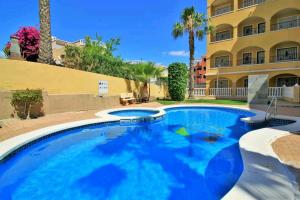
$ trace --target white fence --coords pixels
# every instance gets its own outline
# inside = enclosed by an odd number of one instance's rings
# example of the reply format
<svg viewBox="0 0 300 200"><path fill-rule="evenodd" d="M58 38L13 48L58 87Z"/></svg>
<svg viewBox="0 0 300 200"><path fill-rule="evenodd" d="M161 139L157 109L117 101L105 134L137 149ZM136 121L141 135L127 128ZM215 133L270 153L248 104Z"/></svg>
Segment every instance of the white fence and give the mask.
<svg viewBox="0 0 300 200"><path fill-rule="evenodd" d="M269 97L282 97L282 95L283 87L269 87L268 89L268 93Z"/></svg>
<svg viewBox="0 0 300 200"><path fill-rule="evenodd" d="M193 95L196 97L210 96L225 97L229 97L233 96L233 89L231 88L211 88L208 90L205 88L194 88ZM278 98L282 97L286 97L291 98L293 99L295 95L294 91L295 91L294 87L269 87L268 90L268 96L271 97L278 97ZM247 97L248 95L248 88L244 87L240 87L235 89L235 96L238 97ZM188 88L187 91L188 93Z"/></svg>
<svg viewBox="0 0 300 200"><path fill-rule="evenodd" d="M239 97L247 97L248 95L248 88L236 88L236 95Z"/></svg>
<svg viewBox="0 0 300 200"><path fill-rule="evenodd" d="M209 96L224 96L222 97L232 96L232 88L212 88L210 89L209 90Z"/></svg>
<svg viewBox="0 0 300 200"><path fill-rule="evenodd" d="M194 88L193 93L193 94L195 97L202 96L206 96L206 88Z"/></svg>

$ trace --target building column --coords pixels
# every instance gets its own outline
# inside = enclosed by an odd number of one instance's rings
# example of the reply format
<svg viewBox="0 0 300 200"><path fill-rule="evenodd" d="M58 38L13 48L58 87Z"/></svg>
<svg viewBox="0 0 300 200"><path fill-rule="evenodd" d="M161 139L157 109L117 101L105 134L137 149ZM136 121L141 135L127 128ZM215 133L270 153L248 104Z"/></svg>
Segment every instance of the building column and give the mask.
<svg viewBox="0 0 300 200"><path fill-rule="evenodd" d="M265 21L265 32L267 33L271 31L271 19L270 18L266 18Z"/></svg>
<svg viewBox="0 0 300 200"><path fill-rule="evenodd" d="M233 5L233 10L234 12L238 10L238 2L240 1L237 0L232 1L234 2Z"/></svg>
<svg viewBox="0 0 300 200"><path fill-rule="evenodd" d="M237 82L235 79L233 82L232 80L232 88L231 86L232 90L232 96L235 97L236 97L236 94Z"/></svg>

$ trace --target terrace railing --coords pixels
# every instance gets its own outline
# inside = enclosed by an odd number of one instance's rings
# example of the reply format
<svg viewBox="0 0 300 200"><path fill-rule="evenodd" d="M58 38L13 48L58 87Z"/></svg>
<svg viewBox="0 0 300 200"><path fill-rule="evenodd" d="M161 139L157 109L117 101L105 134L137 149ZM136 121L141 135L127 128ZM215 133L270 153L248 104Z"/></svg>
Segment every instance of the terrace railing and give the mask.
<svg viewBox="0 0 300 200"><path fill-rule="evenodd" d="M226 67L231 67L233 65L231 60L229 60L225 61L216 63L212 63L212 64L211 68Z"/></svg>
<svg viewBox="0 0 300 200"><path fill-rule="evenodd" d="M300 55L299 55L295 53L295 54L282 55L272 56L270 58L270 62L272 63L283 62L296 61L300 61Z"/></svg>
<svg viewBox="0 0 300 200"><path fill-rule="evenodd" d="M283 87L269 87L268 90L268 96L271 97L282 97L283 95Z"/></svg>
<svg viewBox="0 0 300 200"><path fill-rule="evenodd" d="M225 97L232 96L232 88L210 88L209 91L209 96L220 96Z"/></svg>
<svg viewBox="0 0 300 200"><path fill-rule="evenodd" d="M239 58L238 63L239 67L241 65L247 65L260 64L264 64L265 62L265 58L263 57L259 58L254 58L244 59L240 59Z"/></svg>
<svg viewBox="0 0 300 200"><path fill-rule="evenodd" d="M233 38L233 36L232 32L225 32L225 33L213 36L211 39L212 42L222 41L223 40L227 40Z"/></svg>
<svg viewBox="0 0 300 200"><path fill-rule="evenodd" d="M266 0L242 0L242 2L239 8L243 8L258 4L264 3Z"/></svg>
<svg viewBox="0 0 300 200"><path fill-rule="evenodd" d="M232 11L232 10L231 6L226 6L228 7L219 8L221 9L216 9L212 15L212 16L216 16L224 14Z"/></svg>
<svg viewBox="0 0 300 200"><path fill-rule="evenodd" d="M194 96L197 97L202 96L206 96L206 88L194 88L193 93Z"/></svg>
<svg viewBox="0 0 300 200"><path fill-rule="evenodd" d="M240 88L236 88L236 96L241 97L247 97L248 95L248 88L244 87Z"/></svg>
<svg viewBox="0 0 300 200"><path fill-rule="evenodd" d="M271 25L271 31L281 30L283 29L287 29L291 28L300 27L300 19L297 19L293 20L285 21L277 23Z"/></svg>

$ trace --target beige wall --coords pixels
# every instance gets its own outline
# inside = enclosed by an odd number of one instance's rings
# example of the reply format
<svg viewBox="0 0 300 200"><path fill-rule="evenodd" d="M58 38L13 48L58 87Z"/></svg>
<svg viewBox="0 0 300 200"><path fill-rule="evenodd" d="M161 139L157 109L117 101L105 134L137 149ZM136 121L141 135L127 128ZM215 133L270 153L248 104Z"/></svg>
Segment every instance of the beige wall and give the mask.
<svg viewBox="0 0 300 200"><path fill-rule="evenodd" d="M98 80L104 80L108 81L109 87L109 92L108 96L118 96L124 92L132 92L139 93L143 84L125 79L88 72L55 66L29 62L5 59L0 59L0 90L13 90L30 88L31 89L42 89L50 94L89 94L98 95ZM165 86L151 85L151 96L160 97L165 97L167 90Z"/></svg>
<svg viewBox="0 0 300 200"><path fill-rule="evenodd" d="M44 102L43 100L42 110L44 114L51 114L65 112L76 111L97 110L97 109L101 110L110 108L115 107L120 105L119 96L99 97L94 96L96 95L88 94L80 94L58 95L50 95L46 92L43 92L43 96ZM14 109L10 104L12 92L10 91L0 91L0 119L3 119L13 117L18 117ZM35 110L40 110L39 108Z"/></svg>

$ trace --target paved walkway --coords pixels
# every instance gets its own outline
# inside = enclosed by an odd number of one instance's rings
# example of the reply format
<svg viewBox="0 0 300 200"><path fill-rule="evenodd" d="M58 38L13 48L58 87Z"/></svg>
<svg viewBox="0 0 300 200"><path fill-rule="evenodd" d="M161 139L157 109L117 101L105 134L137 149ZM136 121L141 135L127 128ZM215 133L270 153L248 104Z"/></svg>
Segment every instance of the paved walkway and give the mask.
<svg viewBox="0 0 300 200"><path fill-rule="evenodd" d="M46 116L35 119L23 120L13 118L0 121L2 128L0 128L0 141L2 141L15 136L31 131L49 126L64 123L82 120L94 118L96 118L95 113L100 111L102 110L90 110L88 111L72 112L52 114L46 115ZM125 107L123 106L119 106L120 108L135 107L158 107L162 106L162 105L156 102L150 102L152 103L147 103L131 105Z"/></svg>

